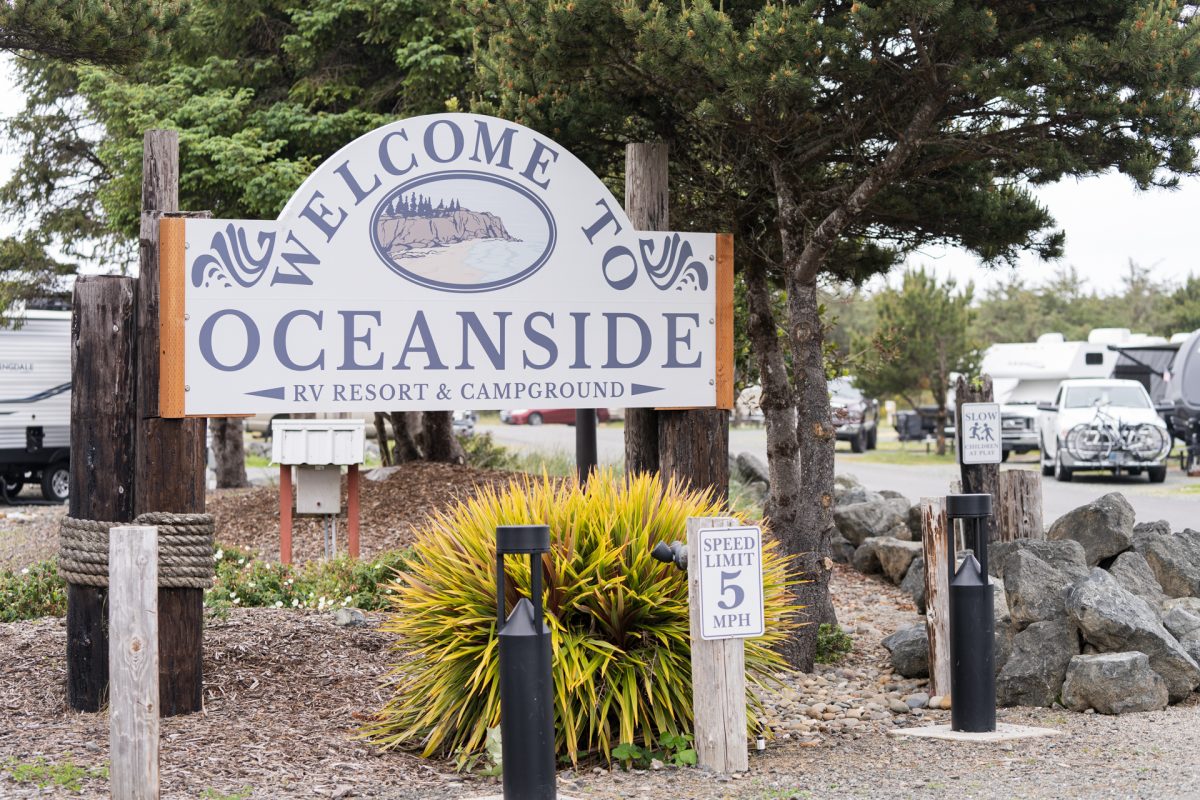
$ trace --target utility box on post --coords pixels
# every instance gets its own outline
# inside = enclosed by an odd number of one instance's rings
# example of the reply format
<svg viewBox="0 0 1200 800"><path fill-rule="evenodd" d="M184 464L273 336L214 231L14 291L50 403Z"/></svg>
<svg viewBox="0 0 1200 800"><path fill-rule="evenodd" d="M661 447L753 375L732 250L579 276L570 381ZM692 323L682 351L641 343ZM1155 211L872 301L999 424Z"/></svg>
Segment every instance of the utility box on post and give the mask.
<svg viewBox="0 0 1200 800"><path fill-rule="evenodd" d="M293 472L295 467L295 513L325 516L326 527L326 556L333 556L336 549L336 516L341 512L340 491L341 466L348 466L348 549L351 556L357 558L359 551L359 479L358 466L363 462L365 453L365 422L360 419L277 419L272 421L272 461L280 465L280 508L281 562L290 563L292 559L291 536L292 532Z"/></svg>

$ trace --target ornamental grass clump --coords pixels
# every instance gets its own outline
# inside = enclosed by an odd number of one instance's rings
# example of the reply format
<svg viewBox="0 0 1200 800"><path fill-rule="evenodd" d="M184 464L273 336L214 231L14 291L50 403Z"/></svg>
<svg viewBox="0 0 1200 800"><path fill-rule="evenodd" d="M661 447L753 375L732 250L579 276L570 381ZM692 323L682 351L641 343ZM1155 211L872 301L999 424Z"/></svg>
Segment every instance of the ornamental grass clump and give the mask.
<svg viewBox="0 0 1200 800"><path fill-rule="evenodd" d="M693 720L687 582L684 573L649 556L654 543L685 538L686 518L727 514L708 494L689 491L646 474L629 479L601 470L582 488L574 481L526 477L503 487L482 488L473 498L433 518L418 535L405 574L398 574L389 597L393 614L381 627L397 636L398 659L388 678L395 694L364 732L383 746L419 749L425 755L454 755L462 766L484 749L488 728L499 724L498 654L495 601L495 528L500 525L547 524L551 531L551 551L542 561L546 618L552 634L557 753L576 764L581 754L596 753L609 760L615 747L632 742L649 749L691 732ZM764 542L766 636L746 641L746 677L753 684L767 685L786 665L772 647L794 627L786 592L789 580L782 550L768 537ZM508 558L506 616L531 584L527 558Z"/></svg>

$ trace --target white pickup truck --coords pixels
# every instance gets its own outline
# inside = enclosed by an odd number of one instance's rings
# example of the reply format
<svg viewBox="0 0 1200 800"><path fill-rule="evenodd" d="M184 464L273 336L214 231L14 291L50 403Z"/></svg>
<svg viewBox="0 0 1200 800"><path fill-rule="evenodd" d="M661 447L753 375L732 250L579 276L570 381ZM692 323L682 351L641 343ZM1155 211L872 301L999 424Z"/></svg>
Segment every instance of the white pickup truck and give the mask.
<svg viewBox="0 0 1200 800"><path fill-rule="evenodd" d="M1171 439L1145 388L1137 381L1108 379L1073 379L1061 381L1054 403L1039 403L1039 433L1042 473L1062 481L1070 481L1076 471L1102 470L1118 474L1140 475L1144 470L1151 482L1163 482L1166 475L1166 459L1170 450Z"/></svg>

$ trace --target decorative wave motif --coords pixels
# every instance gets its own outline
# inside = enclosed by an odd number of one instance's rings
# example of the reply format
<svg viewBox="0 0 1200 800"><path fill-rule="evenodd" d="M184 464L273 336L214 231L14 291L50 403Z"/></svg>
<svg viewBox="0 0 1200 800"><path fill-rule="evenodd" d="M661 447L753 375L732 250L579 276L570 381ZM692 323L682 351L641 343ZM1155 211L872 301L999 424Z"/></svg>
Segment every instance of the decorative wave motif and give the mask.
<svg viewBox="0 0 1200 800"><path fill-rule="evenodd" d="M256 257L247 240L246 230L230 223L223 233L215 234L210 244L212 252L198 257L192 264L192 284L197 287L207 287L217 282L227 288L232 286L232 281L247 289L258 283L266 273L274 251L276 236L275 231L259 231L256 244L262 253Z"/></svg>
<svg viewBox="0 0 1200 800"><path fill-rule="evenodd" d="M639 245L641 260L648 276L657 288L664 291L672 289L679 292L689 288L694 291L703 291L707 289L709 277L708 268L699 261L694 259L691 245L687 242L682 243L678 234L671 234L663 240L660 254L655 258L658 242L653 238L639 239Z"/></svg>

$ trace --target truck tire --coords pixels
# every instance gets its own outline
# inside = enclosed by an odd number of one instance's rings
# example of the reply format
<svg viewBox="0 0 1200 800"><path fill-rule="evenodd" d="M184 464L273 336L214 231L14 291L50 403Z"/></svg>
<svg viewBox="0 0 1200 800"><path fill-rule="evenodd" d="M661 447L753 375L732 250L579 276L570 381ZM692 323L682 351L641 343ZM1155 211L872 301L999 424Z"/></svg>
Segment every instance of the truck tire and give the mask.
<svg viewBox="0 0 1200 800"><path fill-rule="evenodd" d="M48 501L57 502L65 502L69 496L69 462L61 461L50 465L43 470L41 481L41 489L43 497Z"/></svg>
<svg viewBox="0 0 1200 800"><path fill-rule="evenodd" d="M1147 474L1150 483L1163 483L1166 478L1167 468L1164 464L1163 466L1151 467L1147 468Z"/></svg>
<svg viewBox="0 0 1200 800"><path fill-rule="evenodd" d="M1058 482L1070 482L1073 477L1073 470L1062 464L1061 451L1061 444L1060 449L1056 455L1054 467L1054 476Z"/></svg>
<svg viewBox="0 0 1200 800"><path fill-rule="evenodd" d="M861 430L850 441L851 449L853 453L860 454L864 452L867 448L867 437L865 431Z"/></svg>
<svg viewBox="0 0 1200 800"><path fill-rule="evenodd" d="M876 426L869 431L867 442L867 450L875 450L877 447L877 436L878 430Z"/></svg>

